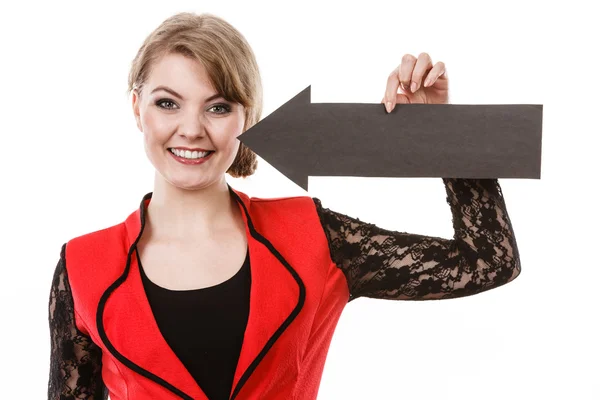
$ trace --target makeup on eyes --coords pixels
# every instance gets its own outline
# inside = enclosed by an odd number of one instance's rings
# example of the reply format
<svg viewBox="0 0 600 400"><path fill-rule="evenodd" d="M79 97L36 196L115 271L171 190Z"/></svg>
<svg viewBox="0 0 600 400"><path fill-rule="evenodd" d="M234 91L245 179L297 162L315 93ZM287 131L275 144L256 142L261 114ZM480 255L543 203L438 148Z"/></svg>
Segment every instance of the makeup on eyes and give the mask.
<svg viewBox="0 0 600 400"><path fill-rule="evenodd" d="M225 110L221 112L216 112L213 114L222 115L229 114L232 110L232 106L226 103L215 103L217 104L210 105L207 110L209 110L215 107L220 107ZM167 110L173 110L177 108L171 107L166 107L160 104L169 103L170 103L174 105L178 105L172 99L166 98L160 98L154 102L155 105L162 109Z"/></svg>

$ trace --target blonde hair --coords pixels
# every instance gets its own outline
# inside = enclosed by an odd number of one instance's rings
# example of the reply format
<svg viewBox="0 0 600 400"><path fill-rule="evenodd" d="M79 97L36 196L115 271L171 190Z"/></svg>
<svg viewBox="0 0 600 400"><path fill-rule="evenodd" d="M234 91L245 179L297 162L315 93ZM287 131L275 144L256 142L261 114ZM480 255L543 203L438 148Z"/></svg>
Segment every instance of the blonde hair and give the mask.
<svg viewBox="0 0 600 400"><path fill-rule="evenodd" d="M215 89L228 100L241 104L245 110L245 118L244 131L257 123L262 113L262 85L258 66L252 49L242 34L226 21L216 16L205 13L200 15L188 12L183 12L174 15L163 21L144 41L132 63L128 79L128 95L134 89L141 93L154 63L167 54L177 53L198 61L205 67ZM235 159L227 171L232 177L247 177L255 172L257 165L256 154L241 142Z"/></svg>

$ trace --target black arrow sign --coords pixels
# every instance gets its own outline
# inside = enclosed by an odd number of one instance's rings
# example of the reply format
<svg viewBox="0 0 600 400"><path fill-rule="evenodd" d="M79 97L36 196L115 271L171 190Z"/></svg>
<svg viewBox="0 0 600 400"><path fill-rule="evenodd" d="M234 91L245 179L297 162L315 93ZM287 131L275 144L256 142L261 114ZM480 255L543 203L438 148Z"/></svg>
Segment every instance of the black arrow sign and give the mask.
<svg viewBox="0 0 600 400"><path fill-rule="evenodd" d="M240 136L239 140L298 185L308 190L308 176L397 177L512 178L540 179L543 105L506 105L400 104L388 115L383 104L327 103L311 103L309 86L300 93Z"/></svg>

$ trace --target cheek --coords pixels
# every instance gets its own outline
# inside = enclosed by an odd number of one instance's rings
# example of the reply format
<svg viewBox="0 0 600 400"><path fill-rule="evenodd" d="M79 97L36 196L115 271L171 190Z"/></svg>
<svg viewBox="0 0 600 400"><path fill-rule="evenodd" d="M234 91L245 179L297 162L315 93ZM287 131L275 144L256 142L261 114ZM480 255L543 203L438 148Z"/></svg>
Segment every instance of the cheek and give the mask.
<svg viewBox="0 0 600 400"><path fill-rule="evenodd" d="M236 118L232 118L231 121L230 132L232 132L233 139L237 139L243 132L244 127L245 123L245 115L243 109L239 109L236 114Z"/></svg>
<svg viewBox="0 0 600 400"><path fill-rule="evenodd" d="M155 112L148 111L142 116L141 121L143 130L146 134L146 140L150 142L160 140L166 135L170 132L171 128L169 121Z"/></svg>
<svg viewBox="0 0 600 400"><path fill-rule="evenodd" d="M224 118L216 123L214 127L213 132L219 132L219 140L221 147L225 147L229 149L232 149L237 152L237 149L239 145L239 141L236 139L244 132L242 132L244 125L244 116L235 115L235 119L232 115L231 118Z"/></svg>

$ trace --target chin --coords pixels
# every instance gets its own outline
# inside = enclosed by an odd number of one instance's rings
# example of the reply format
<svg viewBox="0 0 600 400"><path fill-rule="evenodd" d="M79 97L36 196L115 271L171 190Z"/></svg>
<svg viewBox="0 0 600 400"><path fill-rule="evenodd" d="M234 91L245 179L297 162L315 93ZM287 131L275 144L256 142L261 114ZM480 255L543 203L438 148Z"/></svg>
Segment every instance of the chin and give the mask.
<svg viewBox="0 0 600 400"><path fill-rule="evenodd" d="M203 189L214 184L219 180L212 177L210 179L206 177L204 179L196 177L193 179L187 179L183 178L179 179L167 179L167 182L171 185L179 189L191 191Z"/></svg>

